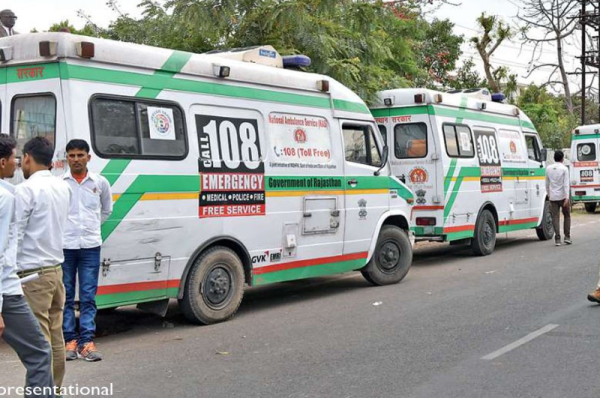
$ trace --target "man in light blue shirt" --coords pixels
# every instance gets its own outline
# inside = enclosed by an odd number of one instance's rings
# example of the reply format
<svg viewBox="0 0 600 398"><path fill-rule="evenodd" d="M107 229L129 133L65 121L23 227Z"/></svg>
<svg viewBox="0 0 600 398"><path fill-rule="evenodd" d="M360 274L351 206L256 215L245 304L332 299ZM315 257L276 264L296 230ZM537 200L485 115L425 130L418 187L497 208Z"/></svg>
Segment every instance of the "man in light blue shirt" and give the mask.
<svg viewBox="0 0 600 398"><path fill-rule="evenodd" d="M16 166L16 141L11 137L0 134L0 335L17 353L27 370L26 385L32 392L37 390L42 393L26 394L26 397L54 397L52 373L52 356L51 349L42 332L39 323L33 314L24 297L20 279L17 275L16 257L17 249L17 231L16 227L14 187L2 179L13 177Z"/></svg>

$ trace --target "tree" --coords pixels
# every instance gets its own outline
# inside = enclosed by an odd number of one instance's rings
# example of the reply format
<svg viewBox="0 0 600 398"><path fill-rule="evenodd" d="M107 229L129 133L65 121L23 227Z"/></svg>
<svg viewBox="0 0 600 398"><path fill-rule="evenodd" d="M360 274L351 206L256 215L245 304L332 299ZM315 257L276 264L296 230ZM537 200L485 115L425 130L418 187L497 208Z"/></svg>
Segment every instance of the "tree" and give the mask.
<svg viewBox="0 0 600 398"><path fill-rule="evenodd" d="M484 13L476 20L483 30L482 37L474 37L470 40L475 46L483 62L484 70L490 89L495 92L500 92L499 75L502 71L498 69L494 70L491 63L491 57L504 40L511 38L513 34L510 28L496 16L492 15L488 16Z"/></svg>
<svg viewBox="0 0 600 398"><path fill-rule="evenodd" d="M461 54L461 46L465 40L462 35L458 36L453 33L454 24L448 20L441 20L435 19L430 24L423 20L423 26L421 29L424 34L420 41L415 44L415 48L418 58L418 64L419 68L427 72L423 81L415 81L416 86L443 87L447 87L450 83L452 71L456 70L457 62Z"/></svg>
<svg viewBox="0 0 600 398"><path fill-rule="evenodd" d="M454 76L450 77L448 83L448 87L452 89L462 89L477 88L486 86L486 80L481 77L475 68L475 64L472 57L464 61L461 67L456 70Z"/></svg>
<svg viewBox="0 0 600 398"><path fill-rule="evenodd" d="M79 30L74 27L74 26L70 24L69 20L65 20L58 23L53 24L48 31L51 32L57 32L64 28L66 28L73 34L81 35L86 36L96 36L96 33L91 25L86 24L83 29Z"/></svg>
<svg viewBox="0 0 600 398"><path fill-rule="evenodd" d="M553 68L545 85L552 87L559 84L564 94L564 99L567 110L570 115L574 115L574 108L566 69L564 61L564 48L573 44L569 39L578 27L577 20L571 17L576 16L576 11L580 4L580 0L524 0L524 7L517 17L521 22L521 35L525 43L530 43L534 45L534 49L530 63L529 75L540 68L549 67ZM545 47L554 44L557 58L555 62L541 63L536 63Z"/></svg>

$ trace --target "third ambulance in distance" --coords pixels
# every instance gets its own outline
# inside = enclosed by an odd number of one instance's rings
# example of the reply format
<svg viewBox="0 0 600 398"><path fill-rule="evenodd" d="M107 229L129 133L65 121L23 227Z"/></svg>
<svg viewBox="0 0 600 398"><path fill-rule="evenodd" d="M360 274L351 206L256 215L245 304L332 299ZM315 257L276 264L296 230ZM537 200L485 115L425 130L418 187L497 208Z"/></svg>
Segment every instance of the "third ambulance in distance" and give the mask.
<svg viewBox="0 0 600 398"><path fill-rule="evenodd" d="M594 213L600 198L600 173L598 157L599 153L600 131L600 124L581 126L573 130L571 146L572 162L570 167L571 193L572 204L583 203L587 212Z"/></svg>

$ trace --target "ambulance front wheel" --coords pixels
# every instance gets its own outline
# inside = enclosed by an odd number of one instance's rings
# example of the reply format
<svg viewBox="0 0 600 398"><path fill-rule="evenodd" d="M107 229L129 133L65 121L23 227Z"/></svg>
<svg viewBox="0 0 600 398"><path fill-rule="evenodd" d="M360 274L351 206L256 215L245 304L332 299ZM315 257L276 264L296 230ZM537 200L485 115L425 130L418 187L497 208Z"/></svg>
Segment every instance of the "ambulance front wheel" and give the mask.
<svg viewBox="0 0 600 398"><path fill-rule="evenodd" d="M374 254L369 262L361 271L366 280L373 284L378 286L399 283L407 274L411 266L413 257L412 248L409 237L405 231L398 227L390 225L385 225L381 230L379 235Z"/></svg>
<svg viewBox="0 0 600 398"><path fill-rule="evenodd" d="M585 203L585 209L587 213L595 213L596 207L597 207L597 203L593 202L595 203Z"/></svg>
<svg viewBox="0 0 600 398"><path fill-rule="evenodd" d="M475 255L482 256L490 255L494 250L496 243L496 223L492 213L488 210L483 210L478 217L475 228L475 233L470 245Z"/></svg>
<svg viewBox="0 0 600 398"><path fill-rule="evenodd" d="M536 233L539 239L543 241L550 240L554 235L554 229L552 220L552 216L550 212L550 202L546 200L544 207L542 223L536 229Z"/></svg>
<svg viewBox="0 0 600 398"><path fill-rule="evenodd" d="M180 307L185 317L191 322L201 324L211 324L224 321L232 317L238 309L243 297L244 289L244 271L242 263L234 251L224 247L214 247L203 253L195 262L186 281L183 298L179 301Z"/></svg>

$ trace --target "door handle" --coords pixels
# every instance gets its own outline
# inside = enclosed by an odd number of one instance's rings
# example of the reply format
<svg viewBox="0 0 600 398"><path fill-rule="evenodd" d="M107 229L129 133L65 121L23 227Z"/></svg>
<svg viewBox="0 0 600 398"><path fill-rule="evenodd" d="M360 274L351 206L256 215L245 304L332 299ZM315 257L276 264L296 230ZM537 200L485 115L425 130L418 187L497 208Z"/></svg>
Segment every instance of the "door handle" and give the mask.
<svg viewBox="0 0 600 398"><path fill-rule="evenodd" d="M352 186L356 186L357 184L357 180L355 179L350 179L352 180L348 180L348 185Z"/></svg>

